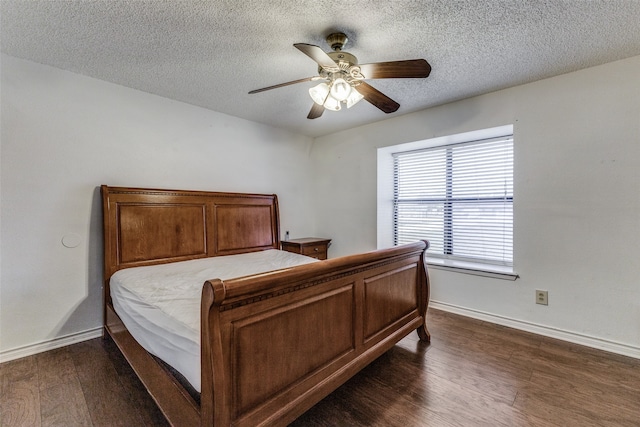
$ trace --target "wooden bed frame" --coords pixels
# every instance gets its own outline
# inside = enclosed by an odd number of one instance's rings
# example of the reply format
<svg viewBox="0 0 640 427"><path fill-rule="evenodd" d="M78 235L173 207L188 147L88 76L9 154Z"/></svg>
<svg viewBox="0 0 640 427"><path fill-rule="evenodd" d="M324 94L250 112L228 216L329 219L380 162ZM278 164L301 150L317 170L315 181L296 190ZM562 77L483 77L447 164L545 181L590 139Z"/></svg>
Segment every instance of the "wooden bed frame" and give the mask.
<svg viewBox="0 0 640 427"><path fill-rule="evenodd" d="M290 423L415 329L425 342L430 339L425 320L429 295L429 285L424 256L428 243L424 242L333 259L253 276L224 281L214 278L203 284L201 308L201 392L199 405L182 384L135 341L113 309L108 281L114 272L124 268L280 248L277 196L270 195L126 188L102 186L104 225L104 296L105 336L111 336L170 423L177 426L276 426Z"/></svg>

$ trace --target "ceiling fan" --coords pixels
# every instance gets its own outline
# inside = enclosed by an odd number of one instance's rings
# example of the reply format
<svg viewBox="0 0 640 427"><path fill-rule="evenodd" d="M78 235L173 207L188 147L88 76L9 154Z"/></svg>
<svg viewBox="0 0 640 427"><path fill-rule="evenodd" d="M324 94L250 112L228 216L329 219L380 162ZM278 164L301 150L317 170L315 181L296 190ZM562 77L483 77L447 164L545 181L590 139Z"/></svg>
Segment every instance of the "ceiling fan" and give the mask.
<svg viewBox="0 0 640 427"><path fill-rule="evenodd" d="M364 81L366 79L403 78L427 78L431 71L431 67L426 60L420 59L384 62L364 64L359 64L355 56L342 50L348 39L344 33L332 33L326 37L326 41L333 51L326 53L318 46L302 43L295 43L295 47L315 61L318 65L318 76L309 77L250 91L249 95L294 84L310 81L322 81L308 90L314 103L307 117L309 119L319 118L326 109L337 111L341 109L341 104L345 104L349 108L364 99L384 112L389 113L395 112L400 105Z"/></svg>

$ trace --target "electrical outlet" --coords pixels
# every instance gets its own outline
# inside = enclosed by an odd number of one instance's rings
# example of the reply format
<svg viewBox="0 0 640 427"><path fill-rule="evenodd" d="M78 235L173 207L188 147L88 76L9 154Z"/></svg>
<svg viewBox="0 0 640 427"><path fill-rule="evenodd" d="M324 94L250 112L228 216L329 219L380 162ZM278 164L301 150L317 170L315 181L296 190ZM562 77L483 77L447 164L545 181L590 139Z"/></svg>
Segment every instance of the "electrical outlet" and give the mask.
<svg viewBox="0 0 640 427"><path fill-rule="evenodd" d="M536 304L547 305L548 305L548 291L540 290L536 290Z"/></svg>

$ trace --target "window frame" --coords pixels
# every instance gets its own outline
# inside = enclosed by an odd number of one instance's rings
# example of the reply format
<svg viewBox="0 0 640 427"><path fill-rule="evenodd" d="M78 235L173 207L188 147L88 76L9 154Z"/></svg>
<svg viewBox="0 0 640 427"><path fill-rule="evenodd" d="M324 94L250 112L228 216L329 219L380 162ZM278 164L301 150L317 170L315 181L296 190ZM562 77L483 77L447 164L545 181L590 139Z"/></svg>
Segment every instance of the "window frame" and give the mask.
<svg viewBox="0 0 640 427"><path fill-rule="evenodd" d="M475 131L384 147L378 149L378 248L390 247L396 245L394 229L395 225L394 208L395 199L393 154L401 152L416 151L445 146L453 146L463 143L470 143L513 135L513 125L506 125L493 128ZM472 259L451 259L445 256L440 258L427 253L427 263L432 267L463 273L499 278L509 280L514 280L519 276L514 272L515 258L515 245L514 243L512 265L504 265ZM509 197L512 203L514 218L515 216L515 201L514 194ZM514 164L515 162L515 145L514 147ZM515 226L513 232L515 238Z"/></svg>

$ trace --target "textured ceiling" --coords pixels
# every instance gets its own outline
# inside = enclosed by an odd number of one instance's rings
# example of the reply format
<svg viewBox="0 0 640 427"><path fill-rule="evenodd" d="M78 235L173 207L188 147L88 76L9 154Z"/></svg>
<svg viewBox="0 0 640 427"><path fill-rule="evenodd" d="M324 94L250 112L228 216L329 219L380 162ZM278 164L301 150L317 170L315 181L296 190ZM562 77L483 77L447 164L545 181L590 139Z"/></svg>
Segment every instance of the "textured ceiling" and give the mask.
<svg viewBox="0 0 640 427"><path fill-rule="evenodd" d="M262 123L273 125L311 136L318 136L472 96L640 54L640 0L484 0L456 1L364 0L326 0L100 1L1 1L1 46L4 53ZM251 95L250 90L316 75L317 67L313 61L293 47L293 43L311 43L330 51L323 38L337 29L350 36L345 50L357 56L361 63L424 58L434 67L428 79L401 79L369 80L370 84L401 104L399 111L387 115L365 101L338 112L326 111L320 119L306 120L312 102L306 90L314 84L308 82Z"/></svg>

